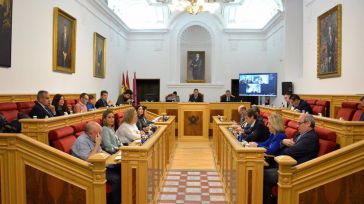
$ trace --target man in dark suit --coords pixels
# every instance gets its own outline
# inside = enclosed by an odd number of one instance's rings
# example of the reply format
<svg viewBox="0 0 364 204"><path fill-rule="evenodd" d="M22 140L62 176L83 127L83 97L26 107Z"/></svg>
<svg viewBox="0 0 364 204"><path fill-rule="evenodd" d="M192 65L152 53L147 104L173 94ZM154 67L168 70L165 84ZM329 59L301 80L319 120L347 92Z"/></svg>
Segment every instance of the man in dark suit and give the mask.
<svg viewBox="0 0 364 204"><path fill-rule="evenodd" d="M194 89L194 91L192 95L190 96L189 101L190 102L203 102L203 100L199 93L198 89Z"/></svg>
<svg viewBox="0 0 364 204"><path fill-rule="evenodd" d="M235 102L235 96L231 95L231 94L230 90L226 90L225 95L221 97L220 103L221 102Z"/></svg>
<svg viewBox="0 0 364 204"><path fill-rule="evenodd" d="M281 144L281 151L280 155L286 155L290 156L297 161L297 165L315 158L317 157L319 150L319 139L314 130L315 124L314 117L309 114L304 114L299 117L298 123L298 127L299 135L298 135L292 139L284 139ZM277 168L272 168L270 169L265 169L264 174L263 204L268 204L272 203L271 198L271 188L278 183L278 173Z"/></svg>
<svg viewBox="0 0 364 204"><path fill-rule="evenodd" d="M268 128L264 125L263 120L260 120L259 121L257 112L253 109L249 109L247 112L246 122L248 123L249 127L250 128L245 131L245 140L248 142L262 142L268 139L269 133L269 132Z"/></svg>
<svg viewBox="0 0 364 204"><path fill-rule="evenodd" d="M313 113L311 106L306 102L307 101L301 100L299 96L295 94L293 94L290 96L290 100L293 107L297 110L302 111L300 112L304 111L304 113L314 114Z"/></svg>
<svg viewBox="0 0 364 204"><path fill-rule="evenodd" d="M96 102L95 106L96 108L100 108L104 107L113 106L113 105L111 101L108 101L108 92L106 90L102 90L100 94L100 99Z"/></svg>
<svg viewBox="0 0 364 204"><path fill-rule="evenodd" d="M36 117L39 119L42 118L50 117L54 117L56 114L55 107L51 105L51 103L49 95L47 91L42 90L38 92L37 96L37 100L35 106L34 105L29 115L33 118Z"/></svg>

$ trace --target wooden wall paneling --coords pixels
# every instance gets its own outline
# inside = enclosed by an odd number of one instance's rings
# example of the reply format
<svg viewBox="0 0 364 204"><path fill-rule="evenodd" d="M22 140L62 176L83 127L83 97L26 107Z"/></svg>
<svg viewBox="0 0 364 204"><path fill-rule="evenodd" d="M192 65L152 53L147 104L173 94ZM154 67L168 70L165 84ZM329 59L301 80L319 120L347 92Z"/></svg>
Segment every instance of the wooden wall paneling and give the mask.
<svg viewBox="0 0 364 204"><path fill-rule="evenodd" d="M26 102L35 101L36 99L36 93L34 94L0 94L0 103L9 102ZM80 93L66 94L68 93L62 93L60 94L64 95L65 99L79 99ZM51 93L53 94L50 94L51 100L52 100L55 94ZM90 93L91 96L92 94L95 98L96 96L96 94L94 93Z"/></svg>

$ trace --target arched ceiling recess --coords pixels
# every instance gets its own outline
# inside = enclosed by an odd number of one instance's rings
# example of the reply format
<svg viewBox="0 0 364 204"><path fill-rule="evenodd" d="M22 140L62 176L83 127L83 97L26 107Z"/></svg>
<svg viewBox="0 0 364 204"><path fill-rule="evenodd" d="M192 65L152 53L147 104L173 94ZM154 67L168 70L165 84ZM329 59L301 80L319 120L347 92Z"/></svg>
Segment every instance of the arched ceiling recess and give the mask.
<svg viewBox="0 0 364 204"><path fill-rule="evenodd" d="M282 0L196 0L198 5L202 5L202 13L208 13L215 16L220 19L223 23L224 28L235 29L262 29L271 19L284 10L284 6ZM185 9L188 4L189 6L191 0L108 0L108 6L132 29L168 29L172 21L178 20L179 16L184 15L190 15L190 19L195 16L186 13Z"/></svg>

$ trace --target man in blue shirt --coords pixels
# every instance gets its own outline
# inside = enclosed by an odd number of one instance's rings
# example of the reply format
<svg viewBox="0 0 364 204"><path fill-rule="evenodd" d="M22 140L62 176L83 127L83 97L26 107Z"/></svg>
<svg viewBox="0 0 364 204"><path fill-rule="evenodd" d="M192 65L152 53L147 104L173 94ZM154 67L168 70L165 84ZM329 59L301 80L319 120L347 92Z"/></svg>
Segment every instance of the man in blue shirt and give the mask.
<svg viewBox="0 0 364 204"><path fill-rule="evenodd" d="M76 142L72 145L72 154L77 157L83 160L87 161L89 157L97 153L103 153L108 154L101 149L102 136L101 135L102 128L98 123L94 122L90 122L86 124L83 134L77 138ZM119 168L112 168L111 166L106 168L106 176L107 180L112 186L112 194L110 198L110 203L115 204L121 204L121 172Z"/></svg>

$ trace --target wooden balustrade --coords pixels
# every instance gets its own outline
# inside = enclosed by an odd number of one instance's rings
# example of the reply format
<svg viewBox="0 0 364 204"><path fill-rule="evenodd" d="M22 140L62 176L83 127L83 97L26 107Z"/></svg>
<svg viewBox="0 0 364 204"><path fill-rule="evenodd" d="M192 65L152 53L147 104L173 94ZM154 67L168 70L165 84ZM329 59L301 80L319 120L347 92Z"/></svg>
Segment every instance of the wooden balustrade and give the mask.
<svg viewBox="0 0 364 204"><path fill-rule="evenodd" d="M223 183L227 200L229 203L248 204L262 204L263 187L263 179L264 157L265 148L244 148L229 131L228 126L220 125L219 130L221 135L218 142L220 146L220 164L218 169Z"/></svg>
<svg viewBox="0 0 364 204"><path fill-rule="evenodd" d="M37 95L35 94L0 94L0 103L9 102L26 102L35 101L37 97ZM73 94L62 94L67 100L70 99L79 99L80 95L80 93L75 93ZM96 94L95 93L91 93L88 95L92 95L96 98ZM55 94L50 94L50 98L52 99L53 98Z"/></svg>
<svg viewBox="0 0 364 204"><path fill-rule="evenodd" d="M1 195L0 200L2 204L9 203L15 204L26 203L73 203L96 204L106 204L106 182L105 169L106 155L102 154L96 154L89 159L89 162L84 161L53 148L22 134L0 134L0 179L1 183L0 188Z"/></svg>
<svg viewBox="0 0 364 204"><path fill-rule="evenodd" d="M167 126L163 126L158 126L157 130L152 137L145 142L142 146L125 146L121 147L122 155L122 180L123 184L122 189L122 204L149 203L156 203L158 198L161 187L168 167L169 159L166 153L168 137Z"/></svg>
<svg viewBox="0 0 364 204"><path fill-rule="evenodd" d="M213 116L213 128L212 141L214 157L217 168L220 168L220 163L221 159L220 157L221 153L221 149L220 145L221 137L219 126L224 125L232 125L232 122L226 121L226 118L223 116L217 117L219 116ZM220 119L223 118L223 120Z"/></svg>
<svg viewBox="0 0 364 204"><path fill-rule="evenodd" d="M363 183L364 173L364 140L358 142L317 158L293 167L291 166L296 164L295 160L288 156L278 156L275 159L279 165L278 196L278 204L302 204L341 203L345 204L358 203L362 203L364 199L364 187Z"/></svg>
<svg viewBox="0 0 364 204"><path fill-rule="evenodd" d="M336 142L342 147L349 145L364 139L364 122L362 121L347 121L330 118L326 117L314 116L316 126L319 127L327 129L336 132L337 138ZM298 121L298 117L302 114L297 112L288 110L282 110L281 113L283 118L285 118Z"/></svg>
<svg viewBox="0 0 364 204"><path fill-rule="evenodd" d="M98 110L88 112L62 116L49 118L45 119L22 119L20 120L22 128L22 133L30 137L46 144L49 144L48 135L49 131L59 128L79 123L88 121L99 118L102 118L102 113L107 109L96 109ZM125 111L128 109L133 108L129 105L125 106L121 106L109 108L111 110L115 113L121 111Z"/></svg>

